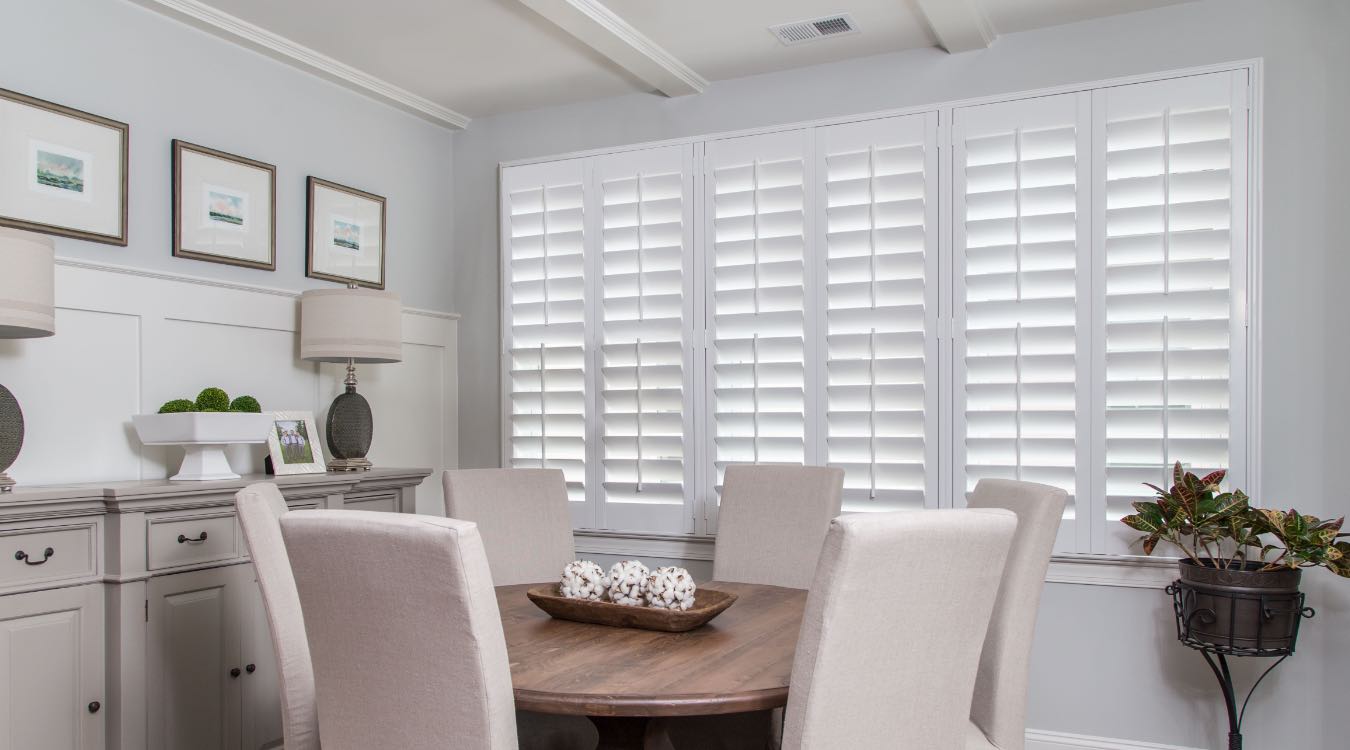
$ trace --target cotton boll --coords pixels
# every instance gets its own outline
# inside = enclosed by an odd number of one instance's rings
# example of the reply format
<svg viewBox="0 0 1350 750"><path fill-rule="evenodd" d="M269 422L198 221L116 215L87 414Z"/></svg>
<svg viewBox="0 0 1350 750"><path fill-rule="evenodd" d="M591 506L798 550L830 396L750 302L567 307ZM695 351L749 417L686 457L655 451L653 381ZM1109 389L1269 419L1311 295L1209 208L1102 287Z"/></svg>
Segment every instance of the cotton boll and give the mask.
<svg viewBox="0 0 1350 750"><path fill-rule="evenodd" d="M696 586L692 577L686 569L679 567L660 567L649 576L645 594L648 605L652 607L677 610L688 610L694 605Z"/></svg>
<svg viewBox="0 0 1350 750"><path fill-rule="evenodd" d="M602 568L593 561L577 560L565 565L559 588L560 595L569 598L597 601L603 600L608 586L606 576Z"/></svg>
<svg viewBox="0 0 1350 750"><path fill-rule="evenodd" d="M643 602L643 595L648 585L649 569L638 560L625 560L614 564L610 569L608 577L609 598L612 603L631 606L641 606Z"/></svg>

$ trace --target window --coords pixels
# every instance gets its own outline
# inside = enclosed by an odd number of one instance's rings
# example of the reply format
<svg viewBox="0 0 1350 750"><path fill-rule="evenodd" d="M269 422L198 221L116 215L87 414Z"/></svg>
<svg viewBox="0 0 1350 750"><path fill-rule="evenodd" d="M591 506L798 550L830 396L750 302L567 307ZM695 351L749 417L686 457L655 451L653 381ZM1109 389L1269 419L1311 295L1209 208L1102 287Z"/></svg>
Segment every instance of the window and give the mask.
<svg viewBox="0 0 1350 750"><path fill-rule="evenodd" d="M1133 554L1129 533L1114 522L1178 459L1199 471L1227 465L1239 485L1247 476L1247 373L1248 70L1238 69L747 135L715 138L502 168L505 455L512 466L557 466L567 474L577 527L639 533L714 533L721 475L728 462L787 462L844 468L846 512L960 506L981 477L1011 477L1061 486L1071 497L1056 544L1058 553Z"/></svg>

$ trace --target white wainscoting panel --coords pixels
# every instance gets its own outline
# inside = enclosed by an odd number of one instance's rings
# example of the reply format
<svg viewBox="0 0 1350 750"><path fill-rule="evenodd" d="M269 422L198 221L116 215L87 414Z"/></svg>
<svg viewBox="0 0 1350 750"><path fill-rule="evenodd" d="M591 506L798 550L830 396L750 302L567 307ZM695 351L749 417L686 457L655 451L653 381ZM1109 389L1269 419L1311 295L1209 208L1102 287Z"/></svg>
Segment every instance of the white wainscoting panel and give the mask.
<svg viewBox="0 0 1350 750"><path fill-rule="evenodd" d="M131 426L131 414L155 411L162 402L175 398L193 398L203 386L220 386L233 395L253 394L267 410L313 410L322 431L328 403L341 391L345 367L304 362L298 358L298 293L59 258L56 276L57 334L43 339L0 342L0 381L14 392L24 410L27 433L22 453L9 473L23 485L165 477L177 471L181 449L142 447ZM376 419L371 459L381 465L426 466L436 470L418 491L419 512L442 513L439 471L457 466L456 315L405 309L403 363L359 367L360 390L371 403ZM237 471L261 472L265 446L233 448L232 462Z"/></svg>

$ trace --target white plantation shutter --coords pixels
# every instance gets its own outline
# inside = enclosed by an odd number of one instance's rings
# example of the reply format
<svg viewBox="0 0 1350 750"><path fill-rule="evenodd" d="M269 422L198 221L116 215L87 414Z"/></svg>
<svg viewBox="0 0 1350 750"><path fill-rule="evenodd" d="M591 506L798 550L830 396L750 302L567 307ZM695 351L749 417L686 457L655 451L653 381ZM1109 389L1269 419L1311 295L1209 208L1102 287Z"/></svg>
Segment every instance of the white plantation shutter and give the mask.
<svg viewBox="0 0 1350 750"><path fill-rule="evenodd" d="M598 327L600 463L603 472L600 511L602 528L672 533L693 531L694 472L691 344L692 328L692 146L675 146L598 157L594 167L602 210Z"/></svg>
<svg viewBox="0 0 1350 750"><path fill-rule="evenodd" d="M819 270L825 283L823 368L824 462L845 469L844 510L849 511L913 509L937 506L937 234L937 114L932 113L831 126L818 130L818 174L824 188L815 202L823 215L824 239Z"/></svg>
<svg viewBox="0 0 1350 750"><path fill-rule="evenodd" d="M508 466L559 468L565 473L576 526L593 526L591 508L587 501L588 394L585 230L585 187L589 171L582 159L507 168L502 171L501 229L504 247L503 276L507 289L503 307L504 367L508 432L505 458Z"/></svg>
<svg viewBox="0 0 1350 750"><path fill-rule="evenodd" d="M1170 465L1178 460L1201 475L1216 468L1233 468L1232 479L1241 485L1243 450L1230 444L1242 423L1241 364L1244 360L1242 320L1234 312L1241 305L1245 263L1246 169L1246 72L1212 74L1099 90L1095 99L1099 169L1096 178L1099 284L1097 324L1102 376L1104 450L1099 464L1104 480L1105 553L1139 553L1127 543L1136 535L1116 522L1131 511L1129 502L1151 494L1140 483L1170 484Z"/></svg>
<svg viewBox="0 0 1350 750"><path fill-rule="evenodd" d="M797 131L712 141L707 144L704 167L706 206L706 324L708 340L705 377L710 415L705 439L708 443L713 488L720 487L723 470L728 463L811 463L809 427L812 411L806 363L813 308L807 291L809 130ZM715 507L708 508L710 528L715 524Z"/></svg>
<svg viewBox="0 0 1350 750"><path fill-rule="evenodd" d="M1063 488L1072 495L1056 548L1072 552L1087 538L1088 526L1076 527L1079 500L1087 491L1088 444L1090 439L1088 291L1091 277L1088 265L1090 204L1089 96L1085 92L958 109L954 119L954 366L955 503L959 506L980 478L999 477L1040 482Z"/></svg>

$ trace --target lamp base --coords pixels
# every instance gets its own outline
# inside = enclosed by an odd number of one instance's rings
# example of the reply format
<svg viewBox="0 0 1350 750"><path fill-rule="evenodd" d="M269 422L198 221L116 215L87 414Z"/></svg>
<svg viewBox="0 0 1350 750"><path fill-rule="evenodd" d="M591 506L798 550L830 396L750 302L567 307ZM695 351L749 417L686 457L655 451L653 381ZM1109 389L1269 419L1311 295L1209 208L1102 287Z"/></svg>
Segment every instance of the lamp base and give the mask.
<svg viewBox="0 0 1350 750"><path fill-rule="evenodd" d="M368 459L362 458L351 458L349 459L335 459L327 463L327 470L336 472L343 471L367 471L371 469L373 465Z"/></svg>
<svg viewBox="0 0 1350 750"><path fill-rule="evenodd" d="M0 492L10 492L16 482L5 473L13 464L17 458L23 444L25 429L23 414L15 396L4 385L0 385Z"/></svg>

